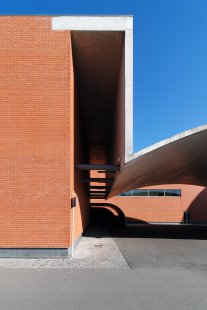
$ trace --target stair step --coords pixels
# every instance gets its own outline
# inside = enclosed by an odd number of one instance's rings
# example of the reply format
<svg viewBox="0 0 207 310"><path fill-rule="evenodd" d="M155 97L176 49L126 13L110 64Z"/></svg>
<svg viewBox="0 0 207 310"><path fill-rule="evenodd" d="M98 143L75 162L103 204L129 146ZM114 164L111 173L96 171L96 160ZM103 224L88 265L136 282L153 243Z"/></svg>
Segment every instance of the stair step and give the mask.
<svg viewBox="0 0 207 310"><path fill-rule="evenodd" d="M111 186L102 186L96 185L98 186L93 185L89 185L89 189L106 189L110 190L111 188Z"/></svg>
<svg viewBox="0 0 207 310"><path fill-rule="evenodd" d="M74 167L76 167L76 169L81 170L99 170L114 171L112 172L119 170L119 165L115 165L99 164L78 164Z"/></svg>
<svg viewBox="0 0 207 310"><path fill-rule="evenodd" d="M114 179L112 178L84 178L81 180L85 183L97 182L98 183L113 183Z"/></svg>

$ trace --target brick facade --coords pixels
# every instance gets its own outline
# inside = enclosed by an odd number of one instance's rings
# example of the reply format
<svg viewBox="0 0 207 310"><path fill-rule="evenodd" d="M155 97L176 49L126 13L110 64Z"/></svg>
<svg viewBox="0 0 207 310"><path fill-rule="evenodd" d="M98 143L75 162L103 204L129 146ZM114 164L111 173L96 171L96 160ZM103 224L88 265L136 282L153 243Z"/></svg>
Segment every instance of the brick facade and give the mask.
<svg viewBox="0 0 207 310"><path fill-rule="evenodd" d="M73 89L71 73L71 50L70 33L63 31L51 31L51 17L43 17L1 16L0 21L0 70L1 74L0 85L1 110L0 117L0 214L0 247L31 247L38 248L45 247L62 248L70 246L70 201L73 184L72 180L73 176L70 170L73 165L71 133L69 129L73 127L72 113L73 99L71 95Z"/></svg>
<svg viewBox="0 0 207 310"><path fill-rule="evenodd" d="M179 223L183 221L183 215L184 211L190 211L191 222L207 222L207 189L204 187L198 186L171 184L173 185L164 185L147 187L150 189L181 189L181 197L129 197L117 196L110 199L107 202L115 205L119 207L124 213L128 221L133 222L142 222L146 223L161 222L175 222Z"/></svg>
<svg viewBox="0 0 207 310"><path fill-rule="evenodd" d="M82 182L83 173L74 169L75 163L105 163L108 155L105 149L94 146L88 152L88 159L83 149L82 122L74 72L71 37L70 31L53 31L51 25L51 17L43 16L0 16L0 100L0 199L0 248L67 248L71 246L73 241L77 240L89 223L89 197ZM130 220L149 222L181 222L184 210L190 210L192 221L199 222L207 222L207 213L205 209L207 202L206 189L201 187L172 185L171 188L182 188L182 197L115 197L107 201L118 206ZM124 163L124 98L124 59L123 57L120 72L117 94L117 107L115 111L115 128L113 140L114 149L110 157L110 161ZM71 212L71 199L77 195L77 207ZM91 172L90 177L101 177L97 172ZM168 186L159 186L151 188L169 188Z"/></svg>

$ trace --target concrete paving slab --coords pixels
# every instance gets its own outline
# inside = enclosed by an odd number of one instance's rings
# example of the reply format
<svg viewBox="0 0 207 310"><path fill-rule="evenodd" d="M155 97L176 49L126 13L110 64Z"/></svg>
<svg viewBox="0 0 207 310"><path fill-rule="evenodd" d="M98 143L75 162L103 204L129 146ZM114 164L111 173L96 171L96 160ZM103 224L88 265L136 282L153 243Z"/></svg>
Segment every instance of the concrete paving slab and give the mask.
<svg viewBox="0 0 207 310"><path fill-rule="evenodd" d="M128 265L116 244L106 228L102 227L98 228L96 227L92 227L87 230L74 252L73 257L56 259L34 258L0 258L0 268L55 268L78 269L129 269Z"/></svg>

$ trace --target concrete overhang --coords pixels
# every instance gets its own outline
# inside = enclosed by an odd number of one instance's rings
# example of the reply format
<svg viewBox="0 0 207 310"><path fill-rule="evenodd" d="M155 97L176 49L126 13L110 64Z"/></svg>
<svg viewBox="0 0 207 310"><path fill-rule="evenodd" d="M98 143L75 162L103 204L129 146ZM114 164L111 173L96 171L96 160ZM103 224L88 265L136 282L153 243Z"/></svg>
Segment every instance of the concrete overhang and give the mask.
<svg viewBox="0 0 207 310"><path fill-rule="evenodd" d="M199 127L189 130L155 144L132 155L132 160L121 167L120 173L116 177L114 184L108 196L108 198L112 197L118 194L132 189L154 185L169 184L189 184L194 185L207 186L207 124Z"/></svg>
<svg viewBox="0 0 207 310"><path fill-rule="evenodd" d="M85 124L84 132L86 133L87 144L92 147L99 144L107 145L108 137L111 137L113 133L114 109L117 91L117 86L122 49L124 53L124 88L123 92L124 100L124 120L123 124L124 128L124 153L125 155L124 162L128 161L133 151L133 16L58 16L52 18L52 30L57 31L71 31L72 35L72 40L73 52L79 97L83 113L83 117Z"/></svg>

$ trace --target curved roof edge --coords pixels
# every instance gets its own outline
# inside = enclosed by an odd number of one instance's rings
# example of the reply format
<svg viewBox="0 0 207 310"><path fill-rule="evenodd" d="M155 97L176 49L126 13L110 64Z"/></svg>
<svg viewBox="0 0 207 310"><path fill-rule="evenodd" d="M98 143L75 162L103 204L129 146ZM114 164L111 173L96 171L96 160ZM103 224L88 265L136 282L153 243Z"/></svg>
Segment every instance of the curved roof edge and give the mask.
<svg viewBox="0 0 207 310"><path fill-rule="evenodd" d="M170 137L153 144L130 155L130 161L134 159L161 147L174 142L175 141L179 140L186 137L197 133L202 131L207 130L207 124L206 124L187 130Z"/></svg>
<svg viewBox="0 0 207 310"><path fill-rule="evenodd" d="M186 184L207 186L207 125L203 125L180 133L162 141L154 144L131 155L131 161L126 162L121 168L120 172L116 176L111 192L109 194L108 198L131 189L155 185L168 184Z"/></svg>

